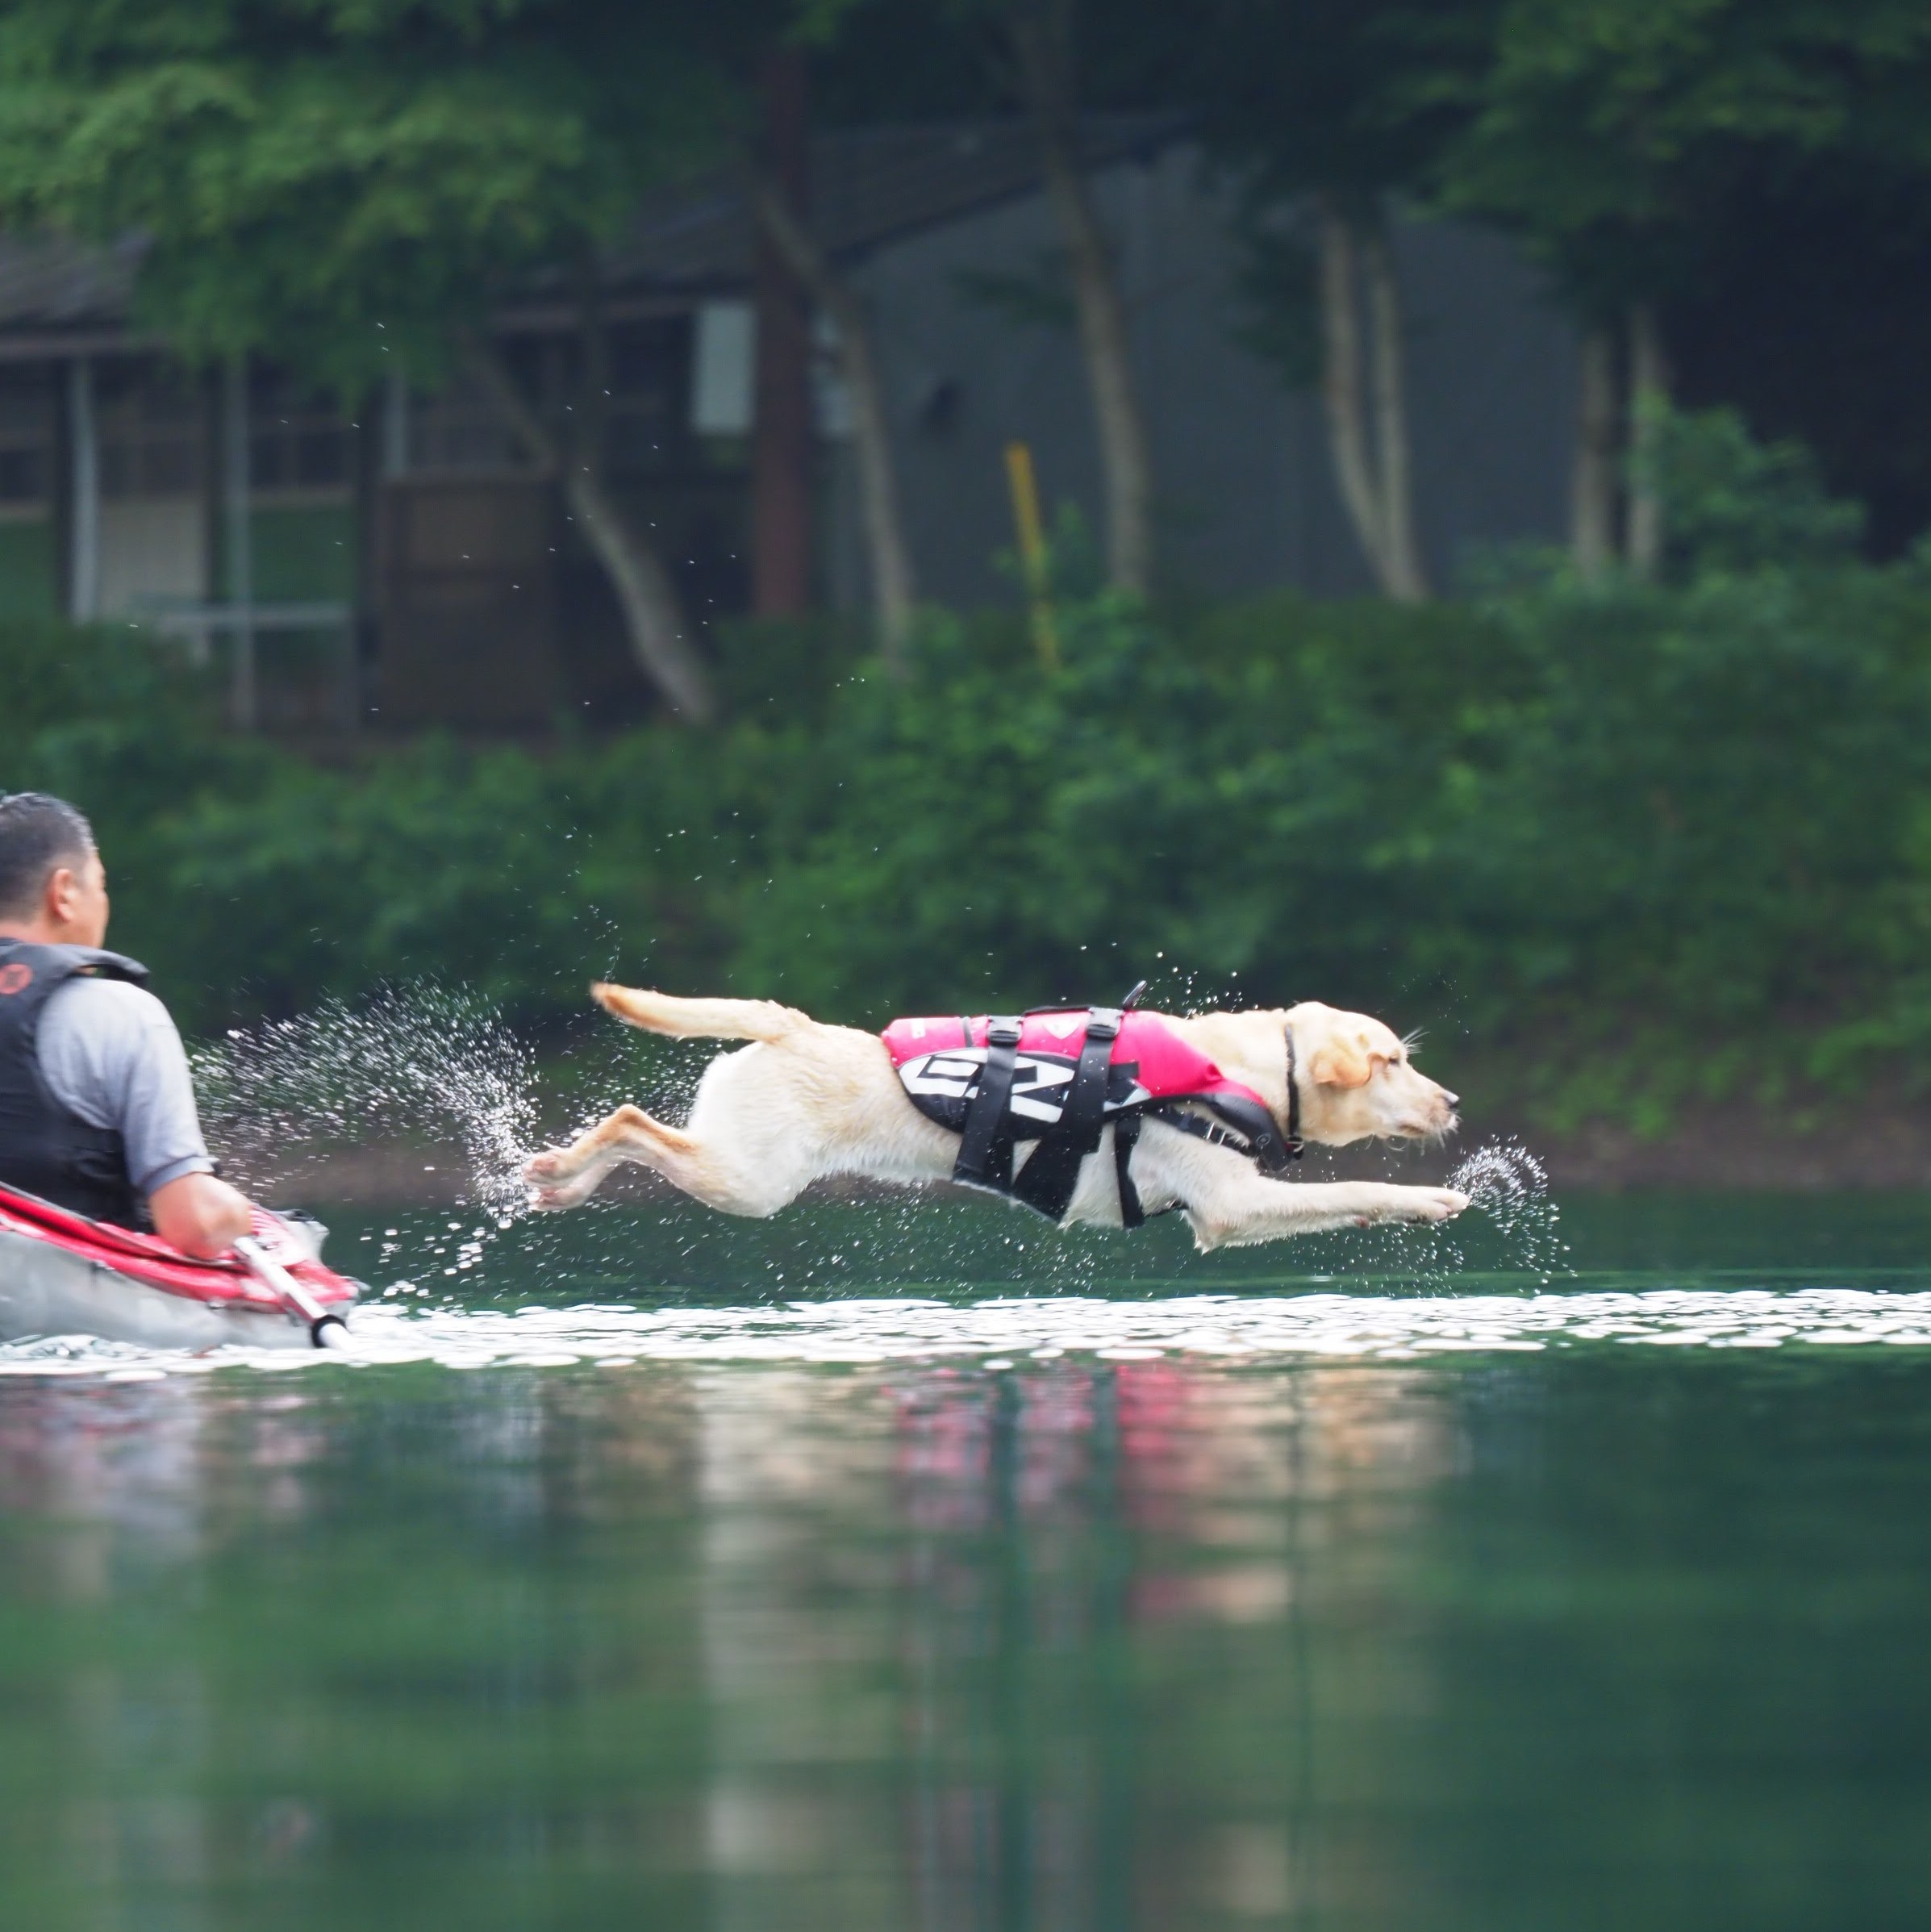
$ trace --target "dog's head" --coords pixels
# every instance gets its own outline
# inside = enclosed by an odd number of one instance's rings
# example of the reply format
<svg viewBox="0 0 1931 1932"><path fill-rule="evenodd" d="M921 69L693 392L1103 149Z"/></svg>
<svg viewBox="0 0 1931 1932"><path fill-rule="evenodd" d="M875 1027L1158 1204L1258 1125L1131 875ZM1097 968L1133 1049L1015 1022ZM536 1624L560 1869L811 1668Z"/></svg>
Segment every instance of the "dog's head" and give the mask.
<svg viewBox="0 0 1931 1932"><path fill-rule="evenodd" d="M1443 1135L1457 1127L1456 1095L1418 1071L1412 1064L1408 1045L1383 1022L1367 1016L1340 1011L1316 1002L1305 1002L1290 1009L1284 1017L1293 1032L1303 1134L1310 1141L1337 1146L1375 1136L1417 1139Z"/></svg>

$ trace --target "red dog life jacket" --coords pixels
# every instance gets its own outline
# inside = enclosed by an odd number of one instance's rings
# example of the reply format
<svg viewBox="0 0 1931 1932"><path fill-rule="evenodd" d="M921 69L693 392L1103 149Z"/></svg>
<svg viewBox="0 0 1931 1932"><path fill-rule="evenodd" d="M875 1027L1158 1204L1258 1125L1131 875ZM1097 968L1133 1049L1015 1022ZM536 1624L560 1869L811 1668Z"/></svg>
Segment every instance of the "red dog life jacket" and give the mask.
<svg viewBox="0 0 1931 1932"><path fill-rule="evenodd" d="M1132 1227L1145 1219L1127 1169L1141 1120L1149 1113L1182 1129L1233 1145L1273 1172L1300 1152L1298 1138L1284 1138L1261 1095L1228 1076L1156 1016L1112 1008L1041 1009L1016 1019L993 1016L899 1018L881 1035L909 1099L931 1120L962 1137L954 1179L1016 1197L1057 1221L1066 1212L1084 1156L1098 1150L1101 1126L1111 1124L1124 1222ZM1016 1143L1036 1139L1043 1143L1015 1174Z"/></svg>

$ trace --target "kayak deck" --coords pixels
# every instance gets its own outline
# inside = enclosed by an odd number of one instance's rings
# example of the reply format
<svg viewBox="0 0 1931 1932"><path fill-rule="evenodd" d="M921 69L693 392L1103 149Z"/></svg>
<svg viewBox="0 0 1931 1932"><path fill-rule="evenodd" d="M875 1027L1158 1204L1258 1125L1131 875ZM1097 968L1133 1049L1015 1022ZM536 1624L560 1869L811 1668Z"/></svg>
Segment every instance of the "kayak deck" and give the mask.
<svg viewBox="0 0 1931 1932"><path fill-rule="evenodd" d="M0 1343L77 1333L151 1347L194 1349L227 1345L269 1348L311 1346L310 1328L236 1257L204 1262L180 1253L155 1237L93 1221L31 1196L0 1187ZM257 1212L255 1237L318 1304L336 1313L346 1312L357 1298L358 1287L315 1260L277 1220Z"/></svg>

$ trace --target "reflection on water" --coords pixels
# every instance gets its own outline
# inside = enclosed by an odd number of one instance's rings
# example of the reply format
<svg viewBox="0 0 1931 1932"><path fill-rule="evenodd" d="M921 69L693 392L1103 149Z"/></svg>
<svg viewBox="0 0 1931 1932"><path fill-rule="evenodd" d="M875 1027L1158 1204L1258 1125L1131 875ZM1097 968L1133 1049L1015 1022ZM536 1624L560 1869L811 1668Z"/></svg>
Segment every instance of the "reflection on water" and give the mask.
<svg viewBox="0 0 1931 1932"><path fill-rule="evenodd" d="M698 1369L574 1378L511 1371L464 1382L460 1403L401 1371L256 1389L231 1378L12 1387L7 1399L9 1852L0 1886L47 1924L240 1924L287 1883L316 1922L417 1922L410 1899L459 1898L465 1922L513 1923L539 1899L590 1913L650 1903L663 1922L743 1927L1040 1926L1277 1922L1314 1908L1312 1642L1346 1666L1353 1625L1404 1567L1399 1550L1453 1460L1450 1408L1416 1373L1341 1368L1260 1376L1162 1362L1045 1366L1024 1376ZM1333 1909L1371 1905L1387 1876L1343 1884Z"/></svg>
<svg viewBox="0 0 1931 1932"><path fill-rule="evenodd" d="M373 1325L384 1360L288 1373L15 1350L0 1385L0 1925L92 1932L463 1926L927 1932L1289 1928L1869 1928L1916 1923L1931 1880L1931 1278L1887 1292L1825 1277L1758 1286L1585 1278L1566 1296L1202 1293L728 1301L389 1312Z"/></svg>

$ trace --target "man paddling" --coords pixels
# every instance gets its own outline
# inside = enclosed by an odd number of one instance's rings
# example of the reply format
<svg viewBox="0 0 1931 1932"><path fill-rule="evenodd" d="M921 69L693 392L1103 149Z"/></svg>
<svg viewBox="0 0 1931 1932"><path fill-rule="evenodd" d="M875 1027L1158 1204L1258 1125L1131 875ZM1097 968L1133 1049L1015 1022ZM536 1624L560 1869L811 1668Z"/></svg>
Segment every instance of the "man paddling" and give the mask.
<svg viewBox="0 0 1931 1932"><path fill-rule="evenodd" d="M69 804L45 794L24 793L0 799L0 1182L95 1219L136 1229L148 1225L177 1250L205 1258L223 1254L251 1227L247 1198L216 1176L202 1134L186 1052L165 1007L144 987L145 968L103 949L111 909L103 866L87 820Z"/></svg>

